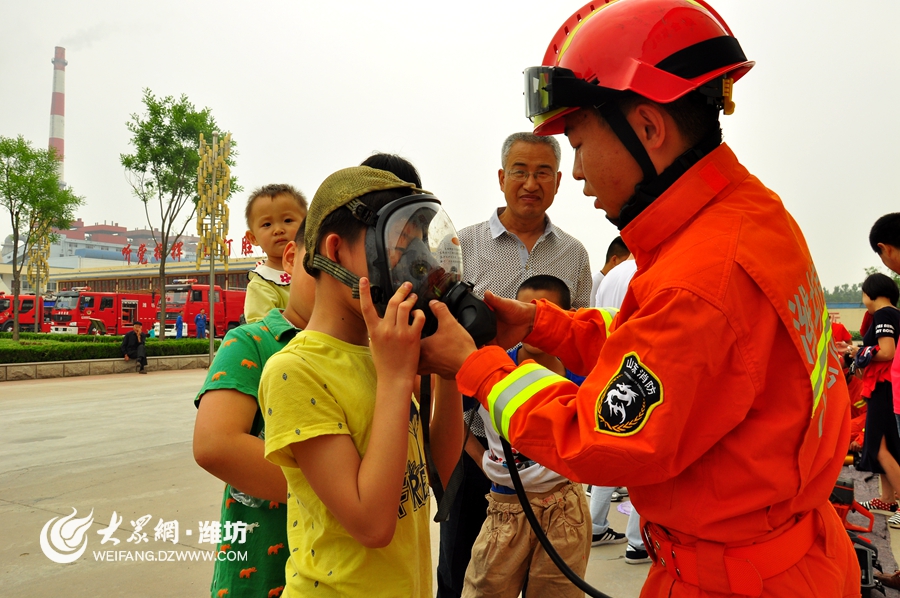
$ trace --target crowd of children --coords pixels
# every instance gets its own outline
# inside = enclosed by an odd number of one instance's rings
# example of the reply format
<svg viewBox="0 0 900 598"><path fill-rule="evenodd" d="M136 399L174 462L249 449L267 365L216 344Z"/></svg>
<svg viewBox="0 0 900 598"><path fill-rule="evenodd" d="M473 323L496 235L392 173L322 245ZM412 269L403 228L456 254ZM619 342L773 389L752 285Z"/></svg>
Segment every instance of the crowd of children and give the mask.
<svg viewBox="0 0 900 598"><path fill-rule="evenodd" d="M246 324L228 333L195 400L198 409L193 444L196 461L226 483L220 512L224 533L219 551L232 548L232 532L241 527L247 532L241 548L249 554L247 562L216 561L210 591L212 596L274 596L302 592L306 586L319 587L324 595L358 594L374 587L393 587L403 595L430 596L429 492L422 447L422 426L413 392L423 316L419 311L411 321L409 288L406 284L391 302L384 319L331 276L310 275L303 264L319 253L339 263L364 264L365 247L359 238L362 226L349 226L339 208L355 198L373 208L420 190L415 167L395 155L375 154L365 163L392 170L414 183L406 183L388 172L359 166L367 177L366 189L344 193L340 177L317 193L309 226L303 226L308 211L304 196L288 185L269 185L252 192L246 208L248 234L267 254L251 275L245 302ZM437 427L450 433L432 436L445 480L462 445L461 399L445 382L439 385L433 412ZM322 307L311 315L316 300Z"/></svg>

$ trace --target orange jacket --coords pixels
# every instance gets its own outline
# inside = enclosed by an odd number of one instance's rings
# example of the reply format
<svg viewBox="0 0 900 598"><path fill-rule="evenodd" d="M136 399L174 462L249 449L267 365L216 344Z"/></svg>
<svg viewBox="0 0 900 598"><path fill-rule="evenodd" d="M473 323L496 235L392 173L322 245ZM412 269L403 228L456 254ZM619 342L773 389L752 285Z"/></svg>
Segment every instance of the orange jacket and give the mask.
<svg viewBox="0 0 900 598"><path fill-rule="evenodd" d="M732 544L756 541L828 500L849 443L849 406L847 390L833 345L820 284L802 234L778 198L746 170L724 144L701 160L621 232L639 267L617 317L596 309L565 312L544 301L538 302L534 328L527 342L560 357L569 370L588 377L580 388L531 362L514 368L500 347L485 347L469 357L456 377L462 392L477 397L491 414L496 428L525 455L574 480L606 486L628 486L635 505L645 520L707 540Z"/></svg>

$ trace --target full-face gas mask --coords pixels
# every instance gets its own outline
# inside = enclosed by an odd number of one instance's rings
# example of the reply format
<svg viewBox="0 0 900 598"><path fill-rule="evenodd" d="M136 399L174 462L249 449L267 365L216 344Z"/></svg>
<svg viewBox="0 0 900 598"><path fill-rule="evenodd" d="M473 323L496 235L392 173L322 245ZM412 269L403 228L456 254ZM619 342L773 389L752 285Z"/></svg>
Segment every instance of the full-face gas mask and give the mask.
<svg viewBox="0 0 900 598"><path fill-rule="evenodd" d="M378 211L376 224L367 229L365 243L372 298L379 315L383 316L389 299L404 282L410 282L417 296L416 309L421 309L426 317L422 337L427 337L437 330L437 320L429 308L429 302L434 299L445 303L453 315L481 347L496 336L496 321L493 313L485 303L472 294L472 286L462 281L463 269L462 253L456 229L436 197L426 194L416 194L393 201Z"/></svg>

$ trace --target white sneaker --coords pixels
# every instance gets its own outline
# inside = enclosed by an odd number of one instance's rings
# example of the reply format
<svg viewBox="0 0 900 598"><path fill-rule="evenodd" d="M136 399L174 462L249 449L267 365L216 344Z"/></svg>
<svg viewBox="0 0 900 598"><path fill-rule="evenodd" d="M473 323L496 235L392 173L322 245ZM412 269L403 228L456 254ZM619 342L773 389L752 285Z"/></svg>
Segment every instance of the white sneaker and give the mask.
<svg viewBox="0 0 900 598"><path fill-rule="evenodd" d="M900 511L890 517L887 522L888 526L895 529L900 529Z"/></svg>
<svg viewBox="0 0 900 598"><path fill-rule="evenodd" d="M609 528L603 534L593 534L591 546L598 546L610 544L620 544L627 541L625 534L617 532L611 528Z"/></svg>
<svg viewBox="0 0 900 598"><path fill-rule="evenodd" d="M629 498L629 494L627 488L623 487L617 487L612 493L610 499L613 502L619 502Z"/></svg>

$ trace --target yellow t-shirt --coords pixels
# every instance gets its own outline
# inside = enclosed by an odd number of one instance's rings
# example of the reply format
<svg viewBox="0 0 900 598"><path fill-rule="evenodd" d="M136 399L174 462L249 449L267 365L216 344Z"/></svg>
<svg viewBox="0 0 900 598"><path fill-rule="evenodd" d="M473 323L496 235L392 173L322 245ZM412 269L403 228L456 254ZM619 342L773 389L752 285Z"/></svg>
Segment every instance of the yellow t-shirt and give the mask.
<svg viewBox="0 0 900 598"><path fill-rule="evenodd" d="M286 567L285 597L314 595L339 597L374 596L432 597L429 514L430 504L418 407L413 400L410 412L406 476L398 502L398 522L392 542L384 548L373 549L362 546L345 530L312 490L293 458L290 444L327 434L348 434L362 458L365 454L370 435L376 395L376 374L369 348L348 344L323 333L303 331L266 363L260 383L259 398L266 422L265 452L268 460L281 466L288 483L288 535L290 554Z"/></svg>
<svg viewBox="0 0 900 598"><path fill-rule="evenodd" d="M244 301L244 315L246 323L252 323L262 320L273 308L285 309L289 302L290 295L289 284L279 284L265 278L257 272L250 272L248 284ZM268 267L267 271L280 272ZM290 277L284 273L288 282Z"/></svg>

